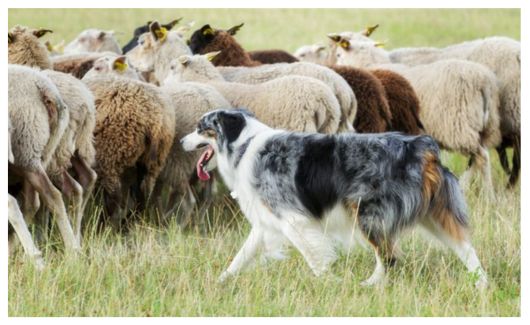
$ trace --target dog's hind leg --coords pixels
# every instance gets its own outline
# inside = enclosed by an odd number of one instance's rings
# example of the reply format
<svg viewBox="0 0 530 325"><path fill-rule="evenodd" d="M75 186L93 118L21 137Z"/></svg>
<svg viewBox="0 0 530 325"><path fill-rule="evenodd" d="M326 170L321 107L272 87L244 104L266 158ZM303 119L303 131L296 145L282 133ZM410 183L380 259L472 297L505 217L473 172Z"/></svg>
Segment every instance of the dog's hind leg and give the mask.
<svg viewBox="0 0 530 325"><path fill-rule="evenodd" d="M263 232L261 228L254 226L251 231L247 239L240 250L235 257L229 266L226 271L223 272L219 278L219 282L224 282L227 278L236 274L242 269L249 264L254 260L259 250L263 245Z"/></svg>
<svg viewBox="0 0 530 325"><path fill-rule="evenodd" d="M464 264L469 272L475 273L478 278L475 283L477 288L485 288L487 285L487 276L481 264L471 243L465 234L465 229L460 229L459 231L455 231L454 227L444 226L432 218L426 218L421 224L424 229L431 235L439 240L443 244L452 250Z"/></svg>
<svg viewBox="0 0 530 325"><path fill-rule="evenodd" d="M369 278L361 282L361 286L373 286L382 282L385 280L386 270L388 267L392 267L395 263L396 259L394 255L394 242L391 238L386 238L383 236L377 236L372 233L363 231L369 243L373 246L375 254L376 264L375 268L373 272Z"/></svg>
<svg viewBox="0 0 530 325"><path fill-rule="evenodd" d="M282 216L282 232L289 240L300 252L316 276L320 276L326 272L331 264L335 261L337 257L331 239L327 237L322 226L319 221L306 216L294 213L290 213Z"/></svg>

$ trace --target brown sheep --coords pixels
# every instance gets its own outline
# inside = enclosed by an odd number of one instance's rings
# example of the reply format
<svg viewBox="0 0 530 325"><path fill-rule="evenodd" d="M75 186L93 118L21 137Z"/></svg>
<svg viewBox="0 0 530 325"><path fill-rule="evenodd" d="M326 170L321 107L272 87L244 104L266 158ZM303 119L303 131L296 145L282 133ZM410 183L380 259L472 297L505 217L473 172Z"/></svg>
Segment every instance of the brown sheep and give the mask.
<svg viewBox="0 0 530 325"><path fill-rule="evenodd" d="M106 55L109 52L95 52L91 53L86 53L70 54L60 55L52 57L52 65L54 70L70 74L79 79L82 79L87 72L93 67L95 61L100 58Z"/></svg>
<svg viewBox="0 0 530 325"><path fill-rule="evenodd" d="M289 53L282 50L275 49L271 50L259 50L247 52L252 60L257 61L263 64L286 63L292 63L300 61L295 57Z"/></svg>
<svg viewBox="0 0 530 325"><path fill-rule="evenodd" d="M356 96L358 104L357 114L353 125L356 131L360 133L378 133L388 131L392 129L391 122L392 116L386 96L385 90L380 80L366 70L343 66L331 66L332 69L344 78L353 90Z"/></svg>
<svg viewBox="0 0 530 325"><path fill-rule="evenodd" d="M353 127L360 133L383 132L391 130L391 114L389 109L389 105L385 97L384 89L380 81L368 72L361 69L346 67L332 66L331 68L346 80L355 94L358 104L358 108ZM222 51L213 59L212 63L217 66L253 66L260 65L259 62L252 60L249 55L237 42L233 36L242 25L235 26L225 31L212 29L209 25L205 25L200 29L194 32L190 41L190 47L192 52L202 54L217 51Z"/></svg>
<svg viewBox="0 0 530 325"><path fill-rule="evenodd" d="M96 127L94 131L96 154L96 171L99 176L99 181L104 190L105 208L113 224L119 227L122 221L118 213L118 208L124 208L127 191L132 187L138 199L139 209L144 208L153 189L156 181L163 168L173 142L175 130L175 119L174 110L170 108L169 98L156 86L143 82L110 75L98 75L82 79L93 93L96 100Z"/></svg>
<svg viewBox="0 0 530 325"><path fill-rule="evenodd" d="M405 133L415 135L423 133L423 126L419 118L420 108L419 100L411 84L403 77L391 70L376 69L374 70L369 70L382 84L384 88L392 117L392 125L391 130Z"/></svg>

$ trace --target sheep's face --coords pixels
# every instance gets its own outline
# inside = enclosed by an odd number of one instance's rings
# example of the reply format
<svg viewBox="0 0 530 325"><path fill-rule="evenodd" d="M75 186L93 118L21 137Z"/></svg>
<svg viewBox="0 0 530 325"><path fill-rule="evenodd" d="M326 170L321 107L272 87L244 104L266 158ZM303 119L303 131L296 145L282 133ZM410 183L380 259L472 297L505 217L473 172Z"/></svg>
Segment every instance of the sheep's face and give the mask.
<svg viewBox="0 0 530 325"><path fill-rule="evenodd" d="M86 79L98 75L111 74L136 80L142 80L138 74L132 66L131 68L126 57L122 55L105 55L95 61L93 66L85 75Z"/></svg>
<svg viewBox="0 0 530 325"><path fill-rule="evenodd" d="M139 71L144 72L149 72L154 70L156 47L157 46L156 41L152 38L150 33L143 33L138 39L138 45L126 54L128 58L131 62Z"/></svg>
<svg viewBox="0 0 530 325"><path fill-rule="evenodd" d="M294 54L295 57L301 61L310 62L318 64L326 64L328 56L328 51L327 47L323 45L316 44L314 45L308 45L300 47Z"/></svg>
<svg viewBox="0 0 530 325"><path fill-rule="evenodd" d="M336 48L335 54L336 58L336 63L339 65L348 65L360 68L366 67L372 64L384 63L388 63L387 53L382 49L378 48L378 43L371 41L370 42L358 41L353 42L347 41L341 41Z"/></svg>
<svg viewBox="0 0 530 325"><path fill-rule="evenodd" d="M199 81L205 82L207 81L221 79L220 74L212 64L210 61L220 52L215 52L202 55L183 55L178 58L171 61L170 67L170 71L167 77L162 84L166 84L172 82Z"/></svg>
<svg viewBox="0 0 530 325"><path fill-rule="evenodd" d="M200 29L195 31L188 42L188 44L193 54L200 54L203 49L207 47L211 43L212 43L216 36L218 32L212 28L207 24Z"/></svg>
<svg viewBox="0 0 530 325"><path fill-rule="evenodd" d="M114 36L114 31L104 31L96 29L89 29L82 32L72 41L65 47L65 52L70 53L93 52L98 52L109 51L121 54L121 50L120 49L117 41Z"/></svg>
<svg viewBox="0 0 530 325"><path fill-rule="evenodd" d="M8 62L12 64L19 64L34 67L38 67L42 69L51 69L51 63L48 56L48 51L39 39L47 33L51 33L51 30L43 29L30 29L26 27L18 26L14 26L8 33Z"/></svg>

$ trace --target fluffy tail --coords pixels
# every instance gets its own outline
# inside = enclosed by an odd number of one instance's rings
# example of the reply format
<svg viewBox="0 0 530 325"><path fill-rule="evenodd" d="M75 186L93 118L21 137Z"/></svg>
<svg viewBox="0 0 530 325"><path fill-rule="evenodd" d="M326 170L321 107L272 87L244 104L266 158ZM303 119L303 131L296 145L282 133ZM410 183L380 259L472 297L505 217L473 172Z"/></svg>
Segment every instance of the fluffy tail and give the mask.
<svg viewBox="0 0 530 325"><path fill-rule="evenodd" d="M449 235L454 238L459 240L464 238L466 229L468 225L467 211L465 200L457 179L449 170L441 165L436 155L429 152L425 157L423 194L429 205L427 213L433 221L437 224Z"/></svg>

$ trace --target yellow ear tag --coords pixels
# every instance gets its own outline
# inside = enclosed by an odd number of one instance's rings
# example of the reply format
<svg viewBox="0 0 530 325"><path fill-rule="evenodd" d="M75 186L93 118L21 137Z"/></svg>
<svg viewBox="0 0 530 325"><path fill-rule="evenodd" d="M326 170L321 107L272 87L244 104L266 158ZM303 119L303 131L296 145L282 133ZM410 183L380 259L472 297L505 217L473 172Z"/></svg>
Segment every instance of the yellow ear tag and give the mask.
<svg viewBox="0 0 530 325"><path fill-rule="evenodd" d="M159 28L161 29L155 30L155 33L157 37L160 42L164 42L167 36L168 30L164 27Z"/></svg>
<svg viewBox="0 0 530 325"><path fill-rule="evenodd" d="M53 52L54 50L53 46L52 45L49 41L46 41L45 44L46 47L49 52Z"/></svg>
<svg viewBox="0 0 530 325"><path fill-rule="evenodd" d="M343 49L348 49L350 45L349 41L344 40L339 43L340 47L345 48Z"/></svg>
<svg viewBox="0 0 530 325"><path fill-rule="evenodd" d="M127 63L119 61L115 61L113 65L114 70L119 71L117 72L122 72L126 71L128 67Z"/></svg>
<svg viewBox="0 0 530 325"><path fill-rule="evenodd" d="M203 31L203 35L212 35L214 34L214 30L211 28L209 28Z"/></svg>
<svg viewBox="0 0 530 325"><path fill-rule="evenodd" d="M380 48L384 48L386 44L386 41L379 41L374 44L376 48L377 47Z"/></svg>

